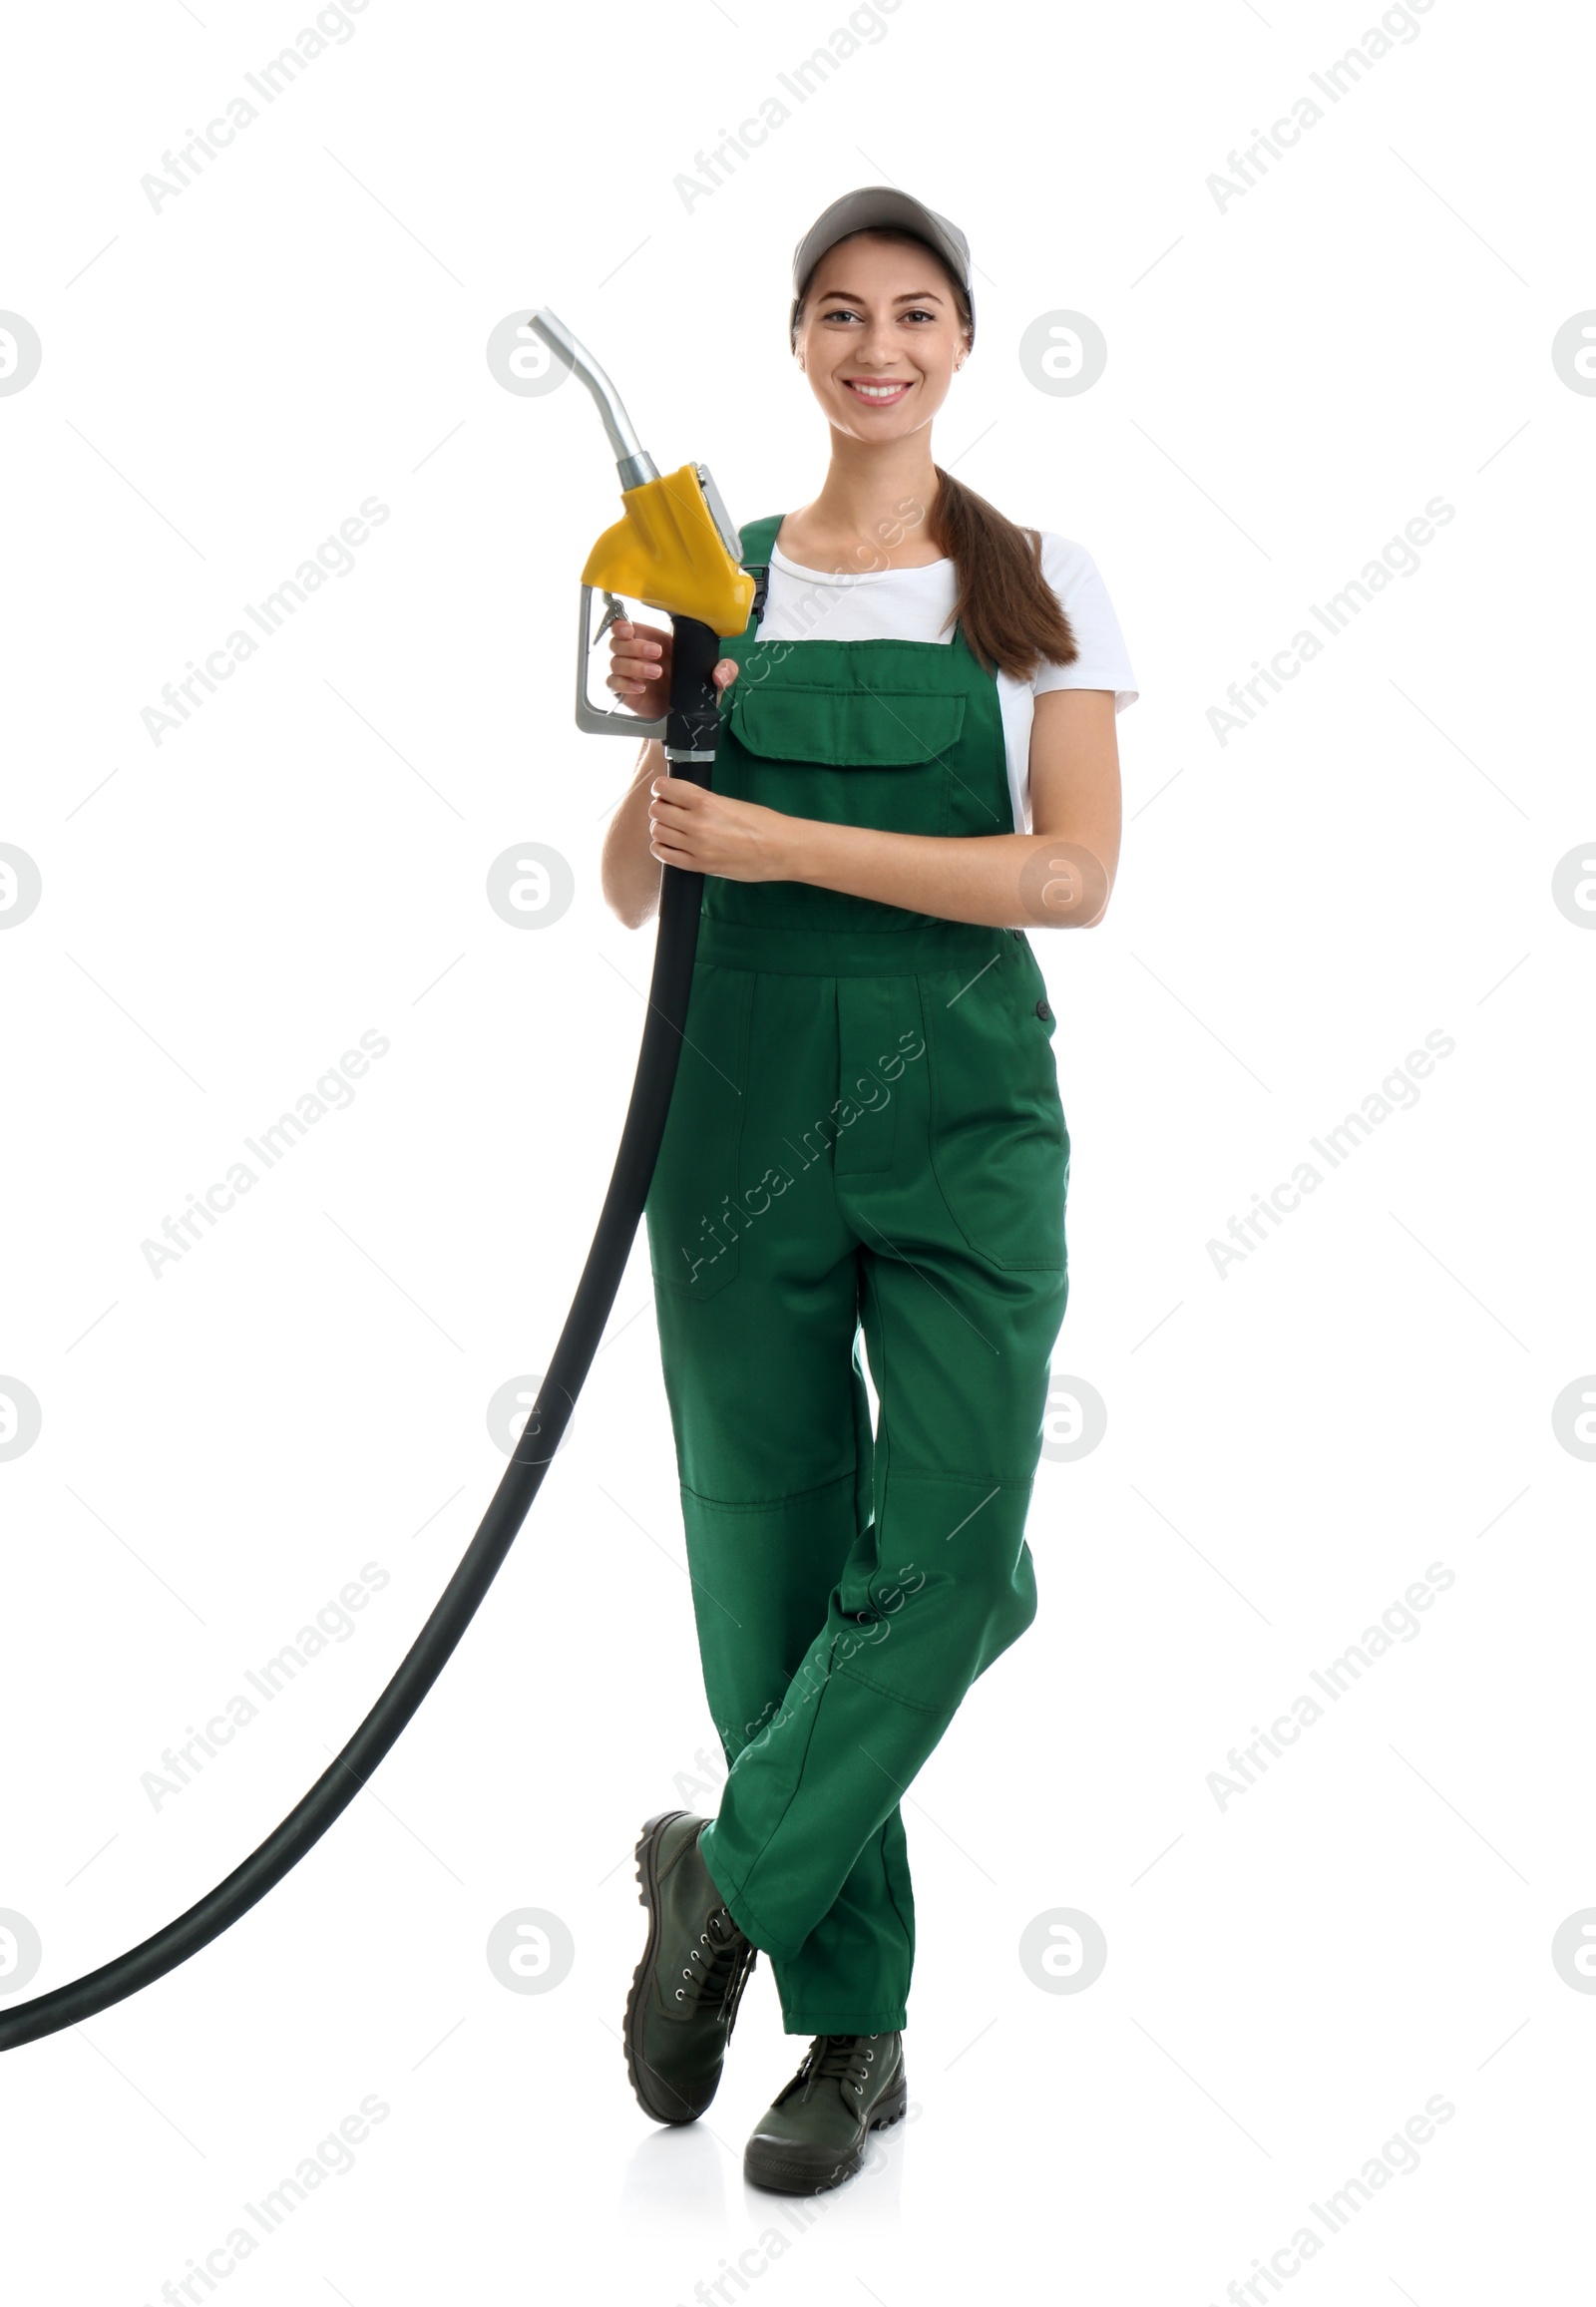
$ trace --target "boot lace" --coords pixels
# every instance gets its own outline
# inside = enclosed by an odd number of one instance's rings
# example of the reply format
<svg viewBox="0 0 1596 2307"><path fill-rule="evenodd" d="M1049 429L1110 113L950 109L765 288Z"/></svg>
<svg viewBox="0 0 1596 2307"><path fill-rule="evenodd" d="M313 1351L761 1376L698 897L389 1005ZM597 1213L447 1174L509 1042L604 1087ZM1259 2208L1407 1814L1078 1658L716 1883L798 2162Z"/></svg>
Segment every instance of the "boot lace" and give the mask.
<svg viewBox="0 0 1596 2307"><path fill-rule="evenodd" d="M821 2081L835 2081L854 2096L861 2096L869 2083L876 2054L872 2038L844 2035L829 2035L815 2038L794 2082L803 2084L802 2100L807 2101Z"/></svg>
<svg viewBox="0 0 1596 2307"><path fill-rule="evenodd" d="M675 1998L693 2010L714 2006L729 2029L757 1952L724 1908L718 1908L711 1912L698 1942L689 1949L681 1975L684 1984L675 1990Z"/></svg>

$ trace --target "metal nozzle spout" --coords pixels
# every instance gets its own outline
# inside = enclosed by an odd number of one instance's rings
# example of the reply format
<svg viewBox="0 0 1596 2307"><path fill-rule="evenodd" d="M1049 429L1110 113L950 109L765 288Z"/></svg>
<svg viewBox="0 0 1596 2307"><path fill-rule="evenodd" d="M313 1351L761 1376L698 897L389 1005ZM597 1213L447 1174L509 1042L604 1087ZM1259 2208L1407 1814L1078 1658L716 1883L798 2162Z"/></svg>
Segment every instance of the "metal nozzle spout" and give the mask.
<svg viewBox="0 0 1596 2307"><path fill-rule="evenodd" d="M658 477L656 467L647 452L642 450L617 393L599 366L548 307L531 313L529 324L565 362L594 397L616 459L622 492Z"/></svg>

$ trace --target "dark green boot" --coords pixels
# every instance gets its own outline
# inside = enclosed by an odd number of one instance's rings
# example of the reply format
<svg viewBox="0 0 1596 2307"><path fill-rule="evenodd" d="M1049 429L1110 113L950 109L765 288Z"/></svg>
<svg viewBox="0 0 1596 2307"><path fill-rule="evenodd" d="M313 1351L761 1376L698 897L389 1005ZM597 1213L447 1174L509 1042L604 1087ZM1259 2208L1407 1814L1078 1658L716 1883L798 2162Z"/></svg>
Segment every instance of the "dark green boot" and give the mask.
<svg viewBox="0 0 1596 2307"><path fill-rule="evenodd" d="M640 2107L657 2122L675 2124L693 2121L712 2101L743 1988L757 1952L726 1911L696 1844L705 1819L675 1809L648 1819L636 1847L639 1900L648 1911L648 1937L626 2003L624 2037L627 2072Z"/></svg>
<svg viewBox="0 0 1596 2307"><path fill-rule="evenodd" d="M817 2036L800 2069L755 2127L745 2149L744 2176L751 2183L777 2192L806 2193L822 2191L852 2176L862 2164L869 2131L895 2124L907 2112L907 2091L901 2033L878 2036Z"/></svg>

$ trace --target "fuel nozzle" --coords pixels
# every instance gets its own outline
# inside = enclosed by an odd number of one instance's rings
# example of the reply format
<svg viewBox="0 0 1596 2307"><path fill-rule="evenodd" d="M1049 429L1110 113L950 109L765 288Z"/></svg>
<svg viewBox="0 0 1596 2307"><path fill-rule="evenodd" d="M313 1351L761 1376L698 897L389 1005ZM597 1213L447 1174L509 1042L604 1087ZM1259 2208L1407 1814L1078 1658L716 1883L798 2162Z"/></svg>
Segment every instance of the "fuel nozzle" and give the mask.
<svg viewBox="0 0 1596 2307"><path fill-rule="evenodd" d="M601 368L549 308L541 308L530 316L530 325L588 389L596 402L617 460L617 469L622 493L657 478L657 469L648 453L642 449L617 392Z"/></svg>
<svg viewBox="0 0 1596 2307"><path fill-rule="evenodd" d="M719 705L708 672L714 661L713 639L743 632L754 597L754 579L740 565L741 540L706 466L690 463L662 477L640 444L618 395L600 366L547 307L530 314L530 325L591 392L616 457L624 517L598 537L581 576L576 721L583 730L641 738L662 737L672 760L711 761ZM625 614L626 597L663 611L673 619L671 713L657 721L644 721L619 704L600 709L588 696L588 668L594 647L611 623ZM602 590L606 610L596 632L592 624L594 591Z"/></svg>

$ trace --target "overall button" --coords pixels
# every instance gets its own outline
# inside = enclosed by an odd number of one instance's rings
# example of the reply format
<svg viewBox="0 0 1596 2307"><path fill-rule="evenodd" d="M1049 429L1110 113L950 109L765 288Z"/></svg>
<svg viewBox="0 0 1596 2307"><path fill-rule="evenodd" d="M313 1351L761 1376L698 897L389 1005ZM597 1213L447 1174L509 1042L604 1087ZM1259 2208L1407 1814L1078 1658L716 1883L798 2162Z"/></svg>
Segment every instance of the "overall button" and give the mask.
<svg viewBox="0 0 1596 2307"><path fill-rule="evenodd" d="M1051 1019L1052 1013L1047 1002L1043 999L1036 1002L1035 1007L1035 1013L1038 1018L1044 1021Z"/></svg>

